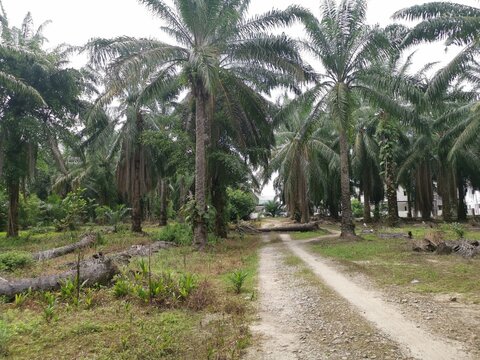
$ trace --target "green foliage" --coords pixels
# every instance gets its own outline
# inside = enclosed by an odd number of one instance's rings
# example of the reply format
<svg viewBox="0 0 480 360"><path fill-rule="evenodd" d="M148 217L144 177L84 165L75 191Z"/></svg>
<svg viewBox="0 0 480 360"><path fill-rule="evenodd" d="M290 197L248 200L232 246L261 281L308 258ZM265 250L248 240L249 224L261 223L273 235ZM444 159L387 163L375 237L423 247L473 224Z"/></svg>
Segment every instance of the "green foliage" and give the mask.
<svg viewBox="0 0 480 360"><path fill-rule="evenodd" d="M55 314L55 305L53 304L49 304L44 307L44 317L47 322L50 323L53 318L54 320Z"/></svg>
<svg viewBox="0 0 480 360"><path fill-rule="evenodd" d="M455 223L451 223L449 227L455 233L458 238L458 239L462 239L464 237L465 233L465 227L461 224L457 222L453 222Z"/></svg>
<svg viewBox="0 0 480 360"><path fill-rule="evenodd" d="M118 278L115 282L115 283L113 287L113 292L116 298L117 296L118 298L127 296L130 292L130 284L128 280L123 278Z"/></svg>
<svg viewBox="0 0 480 360"><path fill-rule="evenodd" d="M245 281L248 276L248 272L246 271L240 270L236 270L231 274L230 274L228 278L230 281L233 287L234 290L238 295L241 291Z"/></svg>
<svg viewBox="0 0 480 360"><path fill-rule="evenodd" d="M109 224L113 226L113 231L117 233L117 230L118 224L122 222L126 217L130 211L131 209L126 207L124 204L121 204L116 206L112 209L107 210L105 214L105 215L108 220Z"/></svg>
<svg viewBox="0 0 480 360"><path fill-rule="evenodd" d="M230 216L231 221L248 220L249 215L254 211L258 201L254 194L250 192L248 192L238 189L227 188L228 209Z"/></svg>
<svg viewBox="0 0 480 360"><path fill-rule="evenodd" d="M161 241L172 242L181 245L189 245L192 243L193 235L192 228L186 224L176 223L169 223L168 225L161 229L157 236L156 235L156 240Z"/></svg>
<svg viewBox="0 0 480 360"><path fill-rule="evenodd" d="M182 274L180 277L178 284L178 289L180 298L183 300L187 299L192 292L197 286L198 283L196 275L187 273L188 274Z"/></svg>
<svg viewBox="0 0 480 360"><path fill-rule="evenodd" d="M32 257L30 253L19 251L9 251L0 254L0 271L10 271L27 266L33 263Z"/></svg>
<svg viewBox="0 0 480 360"><path fill-rule="evenodd" d="M87 212L89 204L88 200L83 197L85 189L79 188L67 194L67 196L62 200L61 204L65 211L65 216L59 221L55 221L55 225L58 230L66 230L64 229L75 230L78 226L78 225L84 222Z"/></svg>
<svg viewBox="0 0 480 360"><path fill-rule="evenodd" d="M352 199L351 202L352 212L354 217L362 217L363 215L363 206L361 202L357 199Z"/></svg>
<svg viewBox="0 0 480 360"><path fill-rule="evenodd" d="M14 303L15 307L20 307L24 304L27 299L29 294L27 293L18 293L20 294L15 294Z"/></svg>
<svg viewBox="0 0 480 360"><path fill-rule="evenodd" d="M283 205L279 202L274 200L270 200L265 203L265 215L273 217L277 217L280 216L283 211Z"/></svg>
<svg viewBox="0 0 480 360"><path fill-rule="evenodd" d="M33 194L26 197L20 197L19 216L19 222L21 227L25 229L29 227L37 225L37 223L41 221L41 207L43 203L35 194Z"/></svg>

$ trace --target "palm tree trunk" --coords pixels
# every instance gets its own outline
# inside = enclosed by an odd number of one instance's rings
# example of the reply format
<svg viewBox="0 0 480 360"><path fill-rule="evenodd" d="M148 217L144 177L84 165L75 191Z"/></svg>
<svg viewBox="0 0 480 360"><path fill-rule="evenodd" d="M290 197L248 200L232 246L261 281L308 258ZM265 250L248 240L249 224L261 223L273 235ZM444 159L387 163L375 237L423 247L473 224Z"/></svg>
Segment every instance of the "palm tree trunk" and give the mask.
<svg viewBox="0 0 480 360"><path fill-rule="evenodd" d="M398 207L397 190L395 182L395 178L392 160L386 163L386 173L385 175L387 202L388 209L387 222L389 226L395 226L398 222L399 218L398 213Z"/></svg>
<svg viewBox="0 0 480 360"><path fill-rule="evenodd" d="M18 229L19 227L18 222L19 200L19 190L20 188L18 179L9 181L8 187L9 203L8 214L8 220L7 237L18 237Z"/></svg>
<svg viewBox="0 0 480 360"><path fill-rule="evenodd" d="M464 180L460 174L458 177L457 183L458 189L458 205L457 214L458 221L466 221L467 219L467 212L465 203L464 198L465 200L465 184Z"/></svg>
<svg viewBox="0 0 480 360"><path fill-rule="evenodd" d="M375 201L374 206L374 219L376 222L380 221L380 203L379 201Z"/></svg>
<svg viewBox="0 0 480 360"><path fill-rule="evenodd" d="M356 236L355 233L351 205L350 183L349 168L349 160L348 153L349 149L346 135L343 129L339 133L340 151L341 193L341 208L342 212L341 223L341 237L352 237Z"/></svg>
<svg viewBox="0 0 480 360"><path fill-rule="evenodd" d="M225 213L226 203L226 192L225 188L220 186L213 179L212 186L212 203L216 211L215 218L215 224L214 231L216 236L222 238L227 238L227 225Z"/></svg>
<svg viewBox="0 0 480 360"><path fill-rule="evenodd" d="M135 142L135 146L133 158L133 170L132 197L132 222L131 231L139 233L142 232L142 228L141 224L142 220L142 205L141 200L142 196L141 181L141 163L142 145L140 141L140 135L143 129L143 119L141 114L137 111L136 120L136 124L137 138Z"/></svg>
<svg viewBox="0 0 480 360"><path fill-rule="evenodd" d="M160 179L158 184L159 188L159 200L160 204L159 215L159 226L163 226L167 225L167 210L168 188L168 184L166 179Z"/></svg>
<svg viewBox="0 0 480 360"><path fill-rule="evenodd" d="M194 242L197 247L201 249L205 247L207 240L207 225L205 221L205 215L207 210L206 197L207 166L206 151L206 136L207 124L206 105L207 97L200 84L195 90L196 110L196 141L195 164L195 198L198 215L194 221Z"/></svg>
<svg viewBox="0 0 480 360"><path fill-rule="evenodd" d="M366 188L365 187L364 194L364 222L367 223L371 222L371 216L370 211L371 213L370 204L370 197L369 190Z"/></svg>

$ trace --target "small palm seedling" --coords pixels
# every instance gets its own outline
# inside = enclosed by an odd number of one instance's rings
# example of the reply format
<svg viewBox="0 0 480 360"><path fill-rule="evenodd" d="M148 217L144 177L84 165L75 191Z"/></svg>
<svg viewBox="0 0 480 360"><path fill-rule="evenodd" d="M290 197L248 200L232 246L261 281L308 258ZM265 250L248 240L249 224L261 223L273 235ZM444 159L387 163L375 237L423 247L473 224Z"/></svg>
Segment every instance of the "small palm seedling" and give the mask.
<svg viewBox="0 0 480 360"><path fill-rule="evenodd" d="M53 304L48 304L44 309L44 316L47 323L51 323L49 322L54 318L55 314L55 305Z"/></svg>
<svg viewBox="0 0 480 360"><path fill-rule="evenodd" d="M16 308L20 307L24 304L28 297L28 293L20 293L15 295L14 304Z"/></svg>
<svg viewBox="0 0 480 360"><path fill-rule="evenodd" d="M110 209L106 211L105 215L108 220L110 225L112 225L114 234L118 231L118 224L122 222L124 220L131 209L126 207L126 206L122 204L117 206L114 209Z"/></svg>
<svg viewBox="0 0 480 360"><path fill-rule="evenodd" d="M197 286L197 277L193 274L184 274L180 277L178 287L179 295L180 299L181 299L185 300L192 292Z"/></svg>
<svg viewBox="0 0 480 360"><path fill-rule="evenodd" d="M235 270L231 275L230 273L229 279L236 293L239 294L241 291L245 281L248 276L248 272L247 272L243 270Z"/></svg>
<svg viewBox="0 0 480 360"><path fill-rule="evenodd" d="M118 298L127 296L130 292L130 284L127 280L122 278L118 278L115 283L113 287L113 291L114 295Z"/></svg>

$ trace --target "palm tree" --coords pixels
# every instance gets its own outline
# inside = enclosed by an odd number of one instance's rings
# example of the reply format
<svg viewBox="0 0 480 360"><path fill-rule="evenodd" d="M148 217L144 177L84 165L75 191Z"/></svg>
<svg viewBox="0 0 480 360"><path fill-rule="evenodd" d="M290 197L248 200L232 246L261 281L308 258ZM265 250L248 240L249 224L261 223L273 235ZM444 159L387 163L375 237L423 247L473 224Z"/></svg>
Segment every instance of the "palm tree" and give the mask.
<svg viewBox="0 0 480 360"><path fill-rule="evenodd" d="M76 70L63 68L66 61L66 51L60 47L48 53L41 49L45 39L42 35L43 24L34 32L31 15L27 14L21 28L9 28L3 7L1 7L0 21L2 29L0 40L0 53L2 60L0 64L1 106L0 110L0 161L1 167L0 172L6 183L9 195L8 236L18 236L18 211L20 182L31 178L34 174L36 157L41 146L49 149L58 166L62 165L57 140L58 132L66 132L75 125L75 119L81 103L79 96L82 90L82 78Z"/></svg>
<svg viewBox="0 0 480 360"><path fill-rule="evenodd" d="M374 58L380 58L386 53L385 48L389 43L379 30L370 28L365 24L367 0L342 0L338 4L330 0L324 0L321 6L322 17L318 20L312 16L304 16L304 22L308 37L308 41L304 42L304 47L322 63L325 75L317 77L315 86L304 95L314 97L323 107L322 103L325 99L327 110L336 127L339 139L340 158L342 223L341 227L342 237L355 236L351 205L349 158L349 136L352 131L352 112L354 107L353 94L361 73L366 69Z"/></svg>
<svg viewBox="0 0 480 360"><path fill-rule="evenodd" d="M364 222L371 222L371 209L370 205L375 188L383 186L380 176L379 145L376 138L376 129L378 125L378 116L376 116L374 107L362 106L353 114L357 118L356 131L356 135L353 149L352 166L353 172L359 180L360 185L360 189L363 193L364 197Z"/></svg>
<svg viewBox="0 0 480 360"><path fill-rule="evenodd" d="M466 5L448 2L432 2L410 7L399 11L394 14L395 18L410 20L421 20L411 31L405 39L404 46L420 43L426 41L430 42L444 39L447 46L454 45L464 46L462 50L443 68L439 70L429 85L426 95L430 101L434 101L445 93L452 82L456 79L462 78L474 84L478 84L478 62L477 57L480 51L480 8ZM449 154L450 159L454 156L454 152L462 147L477 135L480 125L480 108L478 100L469 104L471 112L467 114L464 108L460 109L467 121L464 131L459 134Z"/></svg>
<svg viewBox="0 0 480 360"><path fill-rule="evenodd" d="M332 172L338 171L338 156L325 141L328 137L329 123L325 124L325 117L319 117L317 112L313 110L313 103L302 103L294 102L297 107L293 110L287 106L288 112L276 135L278 144L273 154L272 160L265 178L269 179L273 172L278 172L277 186L281 181L283 196L287 208L292 218L303 223L310 221L310 205L315 195L318 196L319 184L327 185L328 179ZM324 192L324 200L328 197Z"/></svg>
<svg viewBox="0 0 480 360"><path fill-rule="evenodd" d="M274 80L305 77L305 69L300 65L301 61L294 41L283 35L268 35L263 31L269 28L288 25L297 19L300 8L291 8L285 11L272 11L262 16L258 16L252 19L247 18L249 0L178 0L170 7L160 0L139 0L169 25L161 28L164 33L175 40L176 44L170 44L156 40L122 37L111 40L96 40L90 44L94 62L104 63L111 57L116 58L108 69L119 75L113 93L142 74L150 80L141 97L147 99L160 98L166 94L179 93L184 89L189 91L195 103L195 189L196 215L194 221L194 232L195 242L202 248L206 243L207 228L206 224L207 208L207 149L211 142L211 116L209 116L209 107L219 95L226 99L228 114L249 113L241 99L235 97L239 92L231 89L249 89L252 80L260 78ZM255 107L255 103L249 102L250 106Z"/></svg>

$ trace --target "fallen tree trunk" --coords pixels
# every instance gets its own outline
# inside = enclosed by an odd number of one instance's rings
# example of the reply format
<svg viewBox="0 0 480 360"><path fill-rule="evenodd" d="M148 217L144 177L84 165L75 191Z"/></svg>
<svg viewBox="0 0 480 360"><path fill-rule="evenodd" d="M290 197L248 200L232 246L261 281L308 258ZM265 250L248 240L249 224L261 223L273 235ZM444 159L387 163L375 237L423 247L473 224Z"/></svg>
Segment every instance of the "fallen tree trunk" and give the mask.
<svg viewBox="0 0 480 360"><path fill-rule="evenodd" d="M101 253L93 255L93 259L80 262L80 283L86 282L87 287L97 283L107 285L115 275L120 273L116 263L129 263L131 258L137 256L147 256L152 253L174 246L176 244L160 241L147 245L134 245L125 251L105 256ZM4 296L11 298L16 294L30 290L35 291L46 291L59 289L64 281L68 279L74 280L77 276L76 263L70 263L66 265L73 269L57 274L42 276L36 278L16 279L9 280L0 278L0 296Z"/></svg>
<svg viewBox="0 0 480 360"><path fill-rule="evenodd" d="M74 280L77 275L77 270L75 269L56 274L44 276L36 278L31 278L8 280L0 278L0 296L5 296L10 298L18 294L29 290L36 291L45 291L58 289L66 279ZM108 284L115 274L119 273L118 268L110 258L100 257L99 258L86 261L80 263L80 282L90 286L96 284Z"/></svg>
<svg viewBox="0 0 480 360"><path fill-rule="evenodd" d="M56 248L42 251L32 254L33 259L39 261L46 260L62 256L73 252L78 249L86 248L94 244L98 237L94 234L85 234L82 239L78 242L61 247Z"/></svg>
<svg viewBox="0 0 480 360"><path fill-rule="evenodd" d="M319 229L319 227L317 223L309 223L305 224L297 224L285 226L272 227L268 228L261 228L257 229L258 231L263 232L301 232L314 231Z"/></svg>

